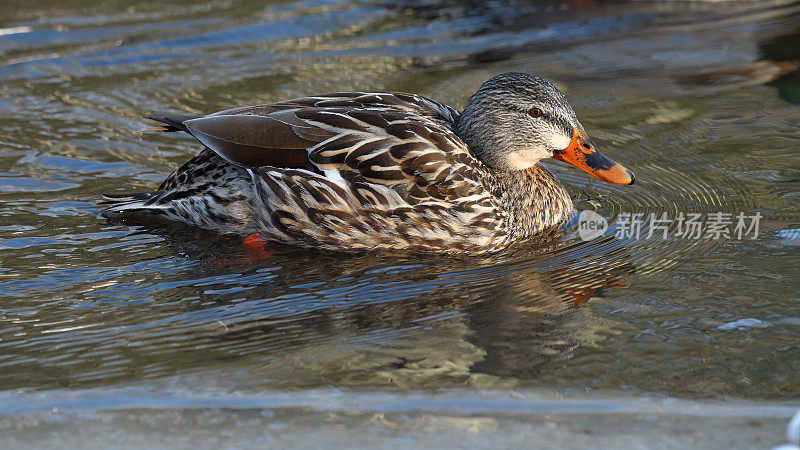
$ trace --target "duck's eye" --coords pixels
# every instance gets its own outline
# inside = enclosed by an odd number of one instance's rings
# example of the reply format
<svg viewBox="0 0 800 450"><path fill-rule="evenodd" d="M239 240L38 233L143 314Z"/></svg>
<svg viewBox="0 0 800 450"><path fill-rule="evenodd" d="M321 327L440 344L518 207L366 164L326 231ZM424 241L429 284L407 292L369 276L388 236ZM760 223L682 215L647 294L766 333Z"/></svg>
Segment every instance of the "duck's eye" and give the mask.
<svg viewBox="0 0 800 450"><path fill-rule="evenodd" d="M541 117L543 116L543 112L541 109L534 107L529 110L529 113L532 117L537 118Z"/></svg>

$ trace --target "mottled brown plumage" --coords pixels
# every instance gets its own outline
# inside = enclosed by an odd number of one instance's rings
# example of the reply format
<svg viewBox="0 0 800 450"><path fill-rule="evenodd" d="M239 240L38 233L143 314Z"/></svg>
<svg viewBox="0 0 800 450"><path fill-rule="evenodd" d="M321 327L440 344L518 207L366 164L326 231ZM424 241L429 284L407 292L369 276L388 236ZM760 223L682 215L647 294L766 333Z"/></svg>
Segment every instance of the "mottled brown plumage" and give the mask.
<svg viewBox="0 0 800 450"><path fill-rule="evenodd" d="M400 93L338 93L228 110L201 117L154 115L148 117L165 124L161 131L186 131L208 147L169 176L155 192L110 198L110 212L146 211L225 233L259 234L268 240L311 247L344 250L373 249L403 249L471 253L492 252L561 224L573 213L572 202L550 172L537 162L539 153L561 151L548 143L563 141L563 136L537 136L570 126L569 132L580 126L560 92L543 80L523 74L502 74L481 87L497 97L493 100L478 92L464 111L471 123L465 123L460 113L450 107L417 95ZM527 113L531 103L546 103L550 94L557 109L549 109L559 123L531 119L532 130L501 130L496 123L479 123L492 112L495 121ZM509 85L507 98L496 95L498 81ZM498 102L498 110L471 110L469 105L488 105ZM470 147L479 148L483 162ZM534 147L523 145L527 138Z"/></svg>

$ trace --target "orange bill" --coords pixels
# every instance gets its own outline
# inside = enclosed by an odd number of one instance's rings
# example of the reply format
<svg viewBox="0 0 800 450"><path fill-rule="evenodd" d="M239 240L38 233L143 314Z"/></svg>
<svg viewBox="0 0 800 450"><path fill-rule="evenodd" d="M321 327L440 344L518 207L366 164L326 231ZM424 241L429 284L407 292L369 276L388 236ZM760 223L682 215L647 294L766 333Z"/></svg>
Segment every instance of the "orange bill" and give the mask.
<svg viewBox="0 0 800 450"><path fill-rule="evenodd" d="M553 157L576 167L601 180L617 184L633 184L635 180L634 174L624 167L597 151L583 131L575 128L573 130L573 136L567 148L555 152Z"/></svg>

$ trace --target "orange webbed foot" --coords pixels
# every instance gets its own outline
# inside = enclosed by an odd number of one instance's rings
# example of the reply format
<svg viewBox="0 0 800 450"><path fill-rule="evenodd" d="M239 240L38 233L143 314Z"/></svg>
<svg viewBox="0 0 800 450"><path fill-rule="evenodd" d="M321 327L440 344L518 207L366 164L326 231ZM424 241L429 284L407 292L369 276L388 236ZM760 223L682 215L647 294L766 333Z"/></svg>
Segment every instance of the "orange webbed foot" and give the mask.
<svg viewBox="0 0 800 450"><path fill-rule="evenodd" d="M253 233L243 238L243 245L253 259L271 258L275 255L273 253L265 249L265 245L267 242L260 233Z"/></svg>

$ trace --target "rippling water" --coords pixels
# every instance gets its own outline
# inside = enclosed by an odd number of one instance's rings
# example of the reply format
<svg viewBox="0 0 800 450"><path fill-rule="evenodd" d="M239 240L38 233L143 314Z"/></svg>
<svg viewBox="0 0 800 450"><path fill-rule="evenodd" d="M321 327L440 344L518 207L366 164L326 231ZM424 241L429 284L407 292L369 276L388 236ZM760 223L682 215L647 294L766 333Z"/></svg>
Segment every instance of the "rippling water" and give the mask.
<svg viewBox="0 0 800 450"><path fill-rule="evenodd" d="M492 8L455 0L442 7L429 2L283 1L269 4L232 0L212 3L109 2L90 4L36 1L1 9L0 23L0 391L111 387L168 380L222 393L325 387L364 389L413 389L539 387L581 391L652 393L690 397L800 399L800 281L797 270L800 241L800 75L800 3L746 2L735 5L657 2L492 2ZM583 243L572 228L567 238L524 245L494 256L461 258L406 254L336 254L274 246L257 253L243 248L239 239L167 223L110 223L99 217L99 194L151 190L173 169L200 149L190 137L138 133L149 125L140 116L152 111L206 112L324 92L369 89L417 92L459 107L490 75L509 70L533 72L554 81L567 94L586 128L604 152L636 172L638 182L632 187L602 184L568 166L550 164L583 209L595 209L613 224L607 237ZM623 213L756 213L762 214L758 239L615 239Z"/></svg>

